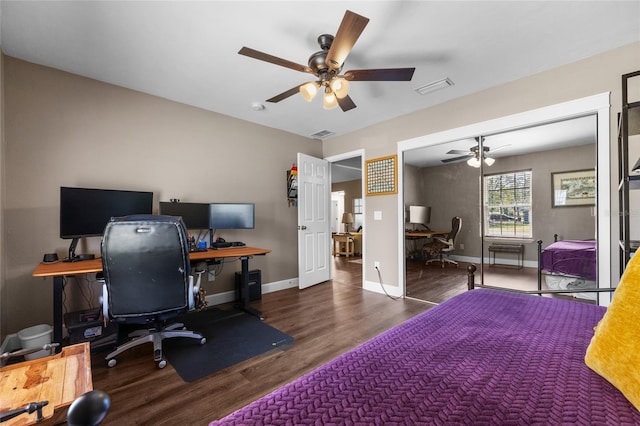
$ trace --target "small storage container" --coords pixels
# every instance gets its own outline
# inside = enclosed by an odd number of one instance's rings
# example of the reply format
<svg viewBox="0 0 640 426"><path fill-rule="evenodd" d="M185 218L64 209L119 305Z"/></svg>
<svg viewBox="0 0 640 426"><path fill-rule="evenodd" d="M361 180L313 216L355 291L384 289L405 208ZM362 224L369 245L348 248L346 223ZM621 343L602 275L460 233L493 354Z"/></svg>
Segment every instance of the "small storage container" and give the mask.
<svg viewBox="0 0 640 426"><path fill-rule="evenodd" d="M18 334L22 349L31 349L38 348L51 343L52 333L52 326L45 324L40 324L19 331ZM31 360L50 355L52 353L47 350L41 350L24 356L26 360Z"/></svg>

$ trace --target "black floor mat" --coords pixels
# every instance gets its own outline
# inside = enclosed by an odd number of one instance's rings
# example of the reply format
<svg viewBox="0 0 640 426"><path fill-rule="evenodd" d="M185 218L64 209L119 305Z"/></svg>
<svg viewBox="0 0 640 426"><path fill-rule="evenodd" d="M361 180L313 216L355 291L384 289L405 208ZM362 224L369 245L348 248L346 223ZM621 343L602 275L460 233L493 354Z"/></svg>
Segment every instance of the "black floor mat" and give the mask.
<svg viewBox="0 0 640 426"><path fill-rule="evenodd" d="M207 340L203 346L194 340L182 338L167 339L163 341L164 356L186 382L192 382L215 372L273 349L292 344L294 338L266 324L258 318L240 311L226 311L215 308L211 308L200 312L190 313L178 319L189 330L202 333Z"/></svg>

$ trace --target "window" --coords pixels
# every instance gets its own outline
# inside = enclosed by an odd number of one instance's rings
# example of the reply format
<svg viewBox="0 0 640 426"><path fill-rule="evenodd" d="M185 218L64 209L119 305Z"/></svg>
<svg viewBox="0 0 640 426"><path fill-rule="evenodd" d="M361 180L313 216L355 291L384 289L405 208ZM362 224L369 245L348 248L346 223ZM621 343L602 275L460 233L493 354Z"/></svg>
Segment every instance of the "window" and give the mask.
<svg viewBox="0 0 640 426"><path fill-rule="evenodd" d="M532 238L532 219L531 215L532 197L531 185L532 181L532 170L526 170L499 174L484 176L484 187L485 191L484 210L485 237Z"/></svg>
<svg viewBox="0 0 640 426"><path fill-rule="evenodd" d="M359 227L363 226L363 202L362 198L354 198L353 201L354 224L354 228L356 231Z"/></svg>

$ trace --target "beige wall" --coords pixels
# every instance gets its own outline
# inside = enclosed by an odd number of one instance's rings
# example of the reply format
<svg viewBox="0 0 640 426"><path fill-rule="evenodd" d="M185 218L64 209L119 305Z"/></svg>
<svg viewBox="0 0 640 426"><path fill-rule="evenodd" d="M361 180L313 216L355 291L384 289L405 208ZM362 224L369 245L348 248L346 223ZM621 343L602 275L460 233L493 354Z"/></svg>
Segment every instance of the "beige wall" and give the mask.
<svg viewBox="0 0 640 426"><path fill-rule="evenodd" d="M602 93L611 91L611 145L612 159L611 176L612 208L617 208L617 195L615 183L617 179L617 159L616 114L621 110L621 75L640 69L640 43L635 43L590 58L537 74L391 120L345 135L334 137L323 142L323 155L332 156L364 148L365 160L396 153L398 142L438 132L443 131ZM398 285L399 267L397 260L398 230L397 205L399 195L366 197L365 228L367 232L365 252L367 257L363 269L365 281L377 281L374 261L381 261L381 269L385 278L385 284ZM373 217L375 210L382 212L383 221L374 221ZM617 236L617 222L613 221L612 236ZM613 257L617 256L617 250L612 250ZM617 265L617 259L613 258L612 265Z"/></svg>
<svg viewBox="0 0 640 426"><path fill-rule="evenodd" d="M195 202L256 202L256 229L223 233L225 238L272 249L268 256L253 258L249 268L262 269L262 284L297 279L297 254L296 209L288 206L286 198L286 171L295 160L297 151L321 158L321 143L313 140L48 68L5 57L3 83L5 104L4 113L4 199L3 218L5 226L2 240L6 248L2 271L7 275L0 288L1 300L2 335L15 332L28 325L52 322L52 279L34 278L30 275L44 253L57 252L60 257L65 257L70 241L59 239L59 186L72 186L153 191L155 211L159 201L174 198ZM79 277L66 285L66 310L75 310L87 304L86 299L97 301L96 288ZM233 274L241 266L237 262L226 264L220 277L204 286L208 295L233 289ZM99 237L81 241L77 251L99 254Z"/></svg>
<svg viewBox="0 0 640 426"><path fill-rule="evenodd" d="M332 183L332 192L340 191L344 191L344 208L345 212L353 212L353 200L356 198L362 198L362 180L356 180L352 181L342 182L336 183Z"/></svg>

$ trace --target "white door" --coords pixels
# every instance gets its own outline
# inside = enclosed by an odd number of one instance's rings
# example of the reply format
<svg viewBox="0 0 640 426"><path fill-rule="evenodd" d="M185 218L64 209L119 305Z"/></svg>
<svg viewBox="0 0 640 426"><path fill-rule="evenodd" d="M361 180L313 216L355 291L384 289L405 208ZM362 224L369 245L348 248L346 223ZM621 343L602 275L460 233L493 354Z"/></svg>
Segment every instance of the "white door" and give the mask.
<svg viewBox="0 0 640 426"><path fill-rule="evenodd" d="M330 267L331 253L330 246L331 242L330 225L330 189L329 162L324 160L298 153L297 157L298 177L298 250L299 288L303 289L330 279L331 275Z"/></svg>

